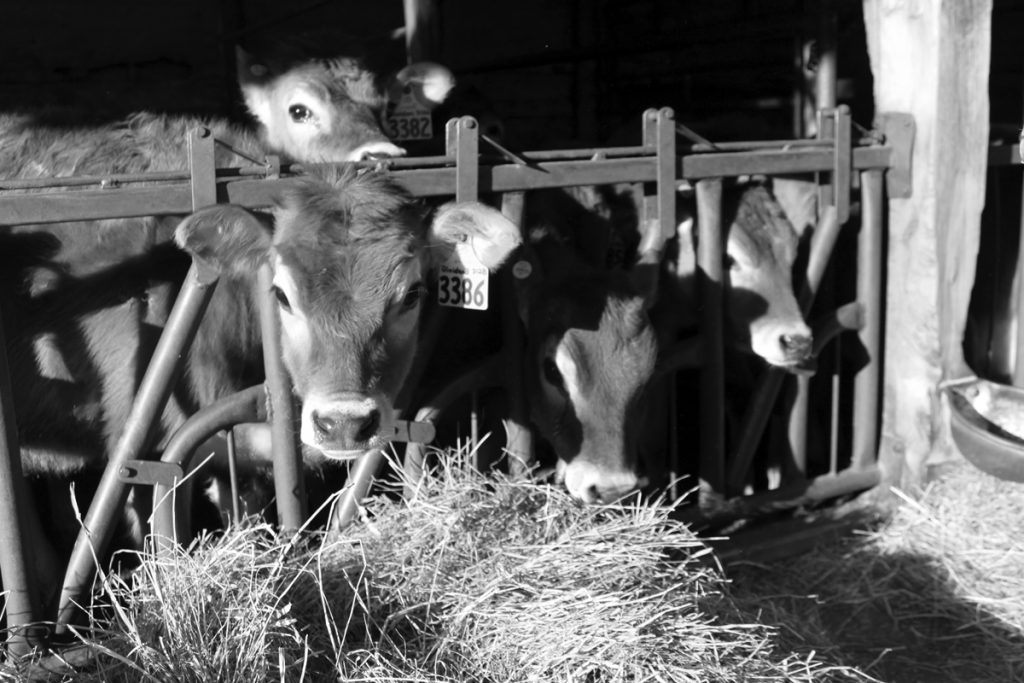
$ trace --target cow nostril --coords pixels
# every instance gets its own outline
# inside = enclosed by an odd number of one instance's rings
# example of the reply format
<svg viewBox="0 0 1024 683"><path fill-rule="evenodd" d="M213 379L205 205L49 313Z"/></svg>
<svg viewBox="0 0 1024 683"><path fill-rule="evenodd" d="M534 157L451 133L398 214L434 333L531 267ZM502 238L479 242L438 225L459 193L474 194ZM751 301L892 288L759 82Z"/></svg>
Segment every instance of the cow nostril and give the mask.
<svg viewBox="0 0 1024 683"><path fill-rule="evenodd" d="M379 429L381 421L381 416L379 410L372 410L363 420L356 437L357 442L365 442L374 437Z"/></svg>
<svg viewBox="0 0 1024 683"><path fill-rule="evenodd" d="M793 356L804 356L811 350L812 341L810 337L806 335L796 334L797 335L783 334L780 339L781 345L784 351Z"/></svg>
<svg viewBox="0 0 1024 683"><path fill-rule="evenodd" d="M314 412L312 415L313 424L321 435L328 436L334 433L338 427L338 420L329 416Z"/></svg>

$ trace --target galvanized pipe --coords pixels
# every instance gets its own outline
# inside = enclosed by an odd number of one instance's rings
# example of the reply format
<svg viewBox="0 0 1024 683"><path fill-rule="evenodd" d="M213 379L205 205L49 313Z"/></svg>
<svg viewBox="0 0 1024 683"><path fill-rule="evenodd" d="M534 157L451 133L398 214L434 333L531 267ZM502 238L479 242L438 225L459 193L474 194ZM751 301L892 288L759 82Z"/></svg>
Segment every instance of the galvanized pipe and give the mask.
<svg viewBox="0 0 1024 683"><path fill-rule="evenodd" d="M524 378L530 364L525 357L526 339L518 313L519 309L515 280L511 267L501 270L501 295L502 355L505 367L505 378L504 385L508 402L508 414L506 422L506 449L510 474L523 477L534 465L533 439L529 424L529 419ZM521 236L525 242L527 237L524 233L523 217L525 197L524 193L503 193L500 211L519 228Z"/></svg>
<svg viewBox="0 0 1024 683"><path fill-rule="evenodd" d="M29 561L29 553L25 546L27 538L23 516L27 499L22 469L11 382L2 317L0 315L0 549L0 576L6 596L5 604L7 625L6 642L9 656L17 658L28 654L31 648L25 629L27 625L38 620L38 608L35 604L36 587Z"/></svg>
<svg viewBox="0 0 1024 683"><path fill-rule="evenodd" d="M267 393L270 404L275 494L281 532L286 535L294 534L306 521L306 500L301 453L297 432L291 382L283 362L277 306L272 291L273 273L270 264L263 263L257 271L255 296L259 312Z"/></svg>
<svg viewBox="0 0 1024 683"><path fill-rule="evenodd" d="M884 206L882 169L861 172L861 227L858 239L857 300L864 304L863 325L859 332L859 339L867 354L868 361L857 373L854 379L853 423L855 427L852 443L851 468L859 470L867 469L876 461L879 431L879 412L882 346L882 312L884 304L883 275L884 251Z"/></svg>
<svg viewBox="0 0 1024 683"><path fill-rule="evenodd" d="M218 431L242 423L264 422L268 418L266 405L267 391L264 384L259 384L215 402L188 418L172 437L162 455L161 462L180 466L187 470L196 449ZM189 514L176 505L172 485L157 482L154 486L152 527L158 551L168 548L167 542L186 543L191 539L191 531L186 521Z"/></svg>
<svg viewBox="0 0 1024 683"><path fill-rule="evenodd" d="M505 358L503 352L498 352L476 363L449 383L439 392L428 399L415 415L415 422L433 422L448 407L460 397L471 391L485 388L502 386L506 376ZM411 442L407 444L403 465L404 479L403 485L404 497L408 500L414 495L423 476L426 445L421 443ZM507 435L509 441L513 437Z"/></svg>
<svg viewBox="0 0 1024 683"><path fill-rule="evenodd" d="M698 227L697 269L702 307L700 313L701 334L704 340L704 366L700 374L701 418L700 459L700 496L725 494L724 337L723 306L723 276L722 179L705 179L697 182L696 189Z"/></svg>
<svg viewBox="0 0 1024 683"><path fill-rule="evenodd" d="M94 553L102 554L109 544L118 515L124 506L128 492L118 475L125 462L136 458L146 450L153 427L157 423L181 369L186 350L194 337L214 290L217 274L193 261L141 383L121 437L108 462L73 549L66 573L57 616L59 632L74 619L87 594L95 572Z"/></svg>

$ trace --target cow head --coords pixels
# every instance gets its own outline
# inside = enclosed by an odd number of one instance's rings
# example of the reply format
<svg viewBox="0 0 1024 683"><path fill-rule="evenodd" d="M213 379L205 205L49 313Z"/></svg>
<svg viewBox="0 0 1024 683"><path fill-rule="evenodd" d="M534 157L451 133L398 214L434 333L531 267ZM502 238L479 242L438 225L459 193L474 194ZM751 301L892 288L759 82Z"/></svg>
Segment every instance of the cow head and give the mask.
<svg viewBox="0 0 1024 683"><path fill-rule="evenodd" d="M427 229L412 198L383 172L326 169L318 176L303 179L280 199L271 217L256 215L236 206L215 206L196 213L177 227L176 242L197 257L220 267L224 277L250 280L258 264L269 263L273 271L273 291L280 312L284 361L302 404L300 440L329 458L344 459L384 444L393 418L393 401L406 376L415 353L420 310L427 292L428 272L440 262L472 252L479 261L494 270L519 243L519 230L498 212L474 201L442 206Z"/></svg>
<svg viewBox="0 0 1024 683"><path fill-rule="evenodd" d="M724 260L725 310L730 339L738 347L752 351L773 366L792 367L808 359L812 350L812 333L805 321L793 291L792 272L798 244L796 232L779 204L762 184L752 183L725 189L723 200ZM673 265L676 280L694 272L697 236L693 214L683 216L678 226L678 255Z"/></svg>
<svg viewBox="0 0 1024 683"><path fill-rule="evenodd" d="M406 151L392 143L382 131L381 125L388 100L387 94L399 80L410 81L410 71L417 77L416 84L424 91L423 102L430 107L444 101L454 82L451 72L439 65L407 66L383 87L357 58L340 58L307 61L285 66L269 60L257 60L239 47L237 53L238 79L247 107L259 124L261 134L269 148L292 159L308 163L354 161L370 158L403 156Z"/></svg>
<svg viewBox="0 0 1024 683"><path fill-rule="evenodd" d="M647 314L652 278L639 267L629 273L592 267L578 259L573 250L550 237L534 235L530 274L521 280L520 311L528 330L527 383L533 421L558 455L558 475L573 496L587 502L609 502L629 493L639 486L636 434L638 403L653 373L657 352L655 336Z"/></svg>

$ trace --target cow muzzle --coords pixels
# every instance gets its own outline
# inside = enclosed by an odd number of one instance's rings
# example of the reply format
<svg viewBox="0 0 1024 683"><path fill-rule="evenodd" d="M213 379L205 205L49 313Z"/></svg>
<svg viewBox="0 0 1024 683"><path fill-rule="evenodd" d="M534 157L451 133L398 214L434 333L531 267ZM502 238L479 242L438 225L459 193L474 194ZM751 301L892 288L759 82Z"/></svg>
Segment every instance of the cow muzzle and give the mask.
<svg viewBox="0 0 1024 683"><path fill-rule="evenodd" d="M810 359L813 349L813 334L806 324L800 320L799 324L777 325L768 325L752 334L751 343L752 350L770 364L779 367L792 367L800 364Z"/></svg>
<svg viewBox="0 0 1024 683"><path fill-rule="evenodd" d="M607 469L588 461L577 458L567 464L560 460L558 464L556 478L562 481L571 495L578 500L588 504L599 503L612 503L632 494L647 483L646 479L627 469Z"/></svg>
<svg viewBox="0 0 1024 683"><path fill-rule="evenodd" d="M391 410L375 398L357 394L343 394L328 398L318 397L307 398L304 404L300 437L303 443L319 450L330 459L345 460L357 457L365 451L383 446L387 442L383 435L383 428L391 424Z"/></svg>

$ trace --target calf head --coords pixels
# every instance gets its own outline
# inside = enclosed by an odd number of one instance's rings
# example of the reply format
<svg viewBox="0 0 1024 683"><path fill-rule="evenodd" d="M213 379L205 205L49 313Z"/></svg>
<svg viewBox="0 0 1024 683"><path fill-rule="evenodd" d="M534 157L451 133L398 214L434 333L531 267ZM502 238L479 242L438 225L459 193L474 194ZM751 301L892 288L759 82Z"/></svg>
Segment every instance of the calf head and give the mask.
<svg viewBox="0 0 1024 683"><path fill-rule="evenodd" d="M395 89L395 84L406 83L423 91L422 102L433 107L445 99L454 82L450 71L439 65L409 65L383 86L356 58L336 58L328 60L312 60L289 65L257 60L239 48L237 52L238 79L247 107L259 123L261 135L270 148L292 159L310 163L356 161L370 158L402 156L406 151L392 143L384 133L381 126L388 101L388 92Z"/></svg>
<svg viewBox="0 0 1024 683"><path fill-rule="evenodd" d="M572 250L548 237L533 240L531 273L521 281L520 311L528 330L527 384L533 420L542 435L551 443L558 457L558 473L572 496L587 502L609 502L629 493L640 485L635 432L637 405L652 375L657 353L654 332L646 312L649 297L640 268L630 272L594 268L579 261Z"/></svg>
<svg viewBox="0 0 1024 683"><path fill-rule="evenodd" d="M725 311L730 340L736 345L752 351L770 364L781 367L792 367L806 360L812 351L812 334L804 319L793 291L792 272L798 244L796 232L780 206L763 185L752 183L726 188L723 198L724 259ZM673 263L675 280L694 274L697 236L692 213L678 223L678 254Z"/></svg>
<svg viewBox="0 0 1024 683"><path fill-rule="evenodd" d="M222 269L222 277L249 280L260 264L269 264L273 272L273 293L278 303L284 361L302 405L300 440L329 458L344 459L384 444L393 419L393 401L406 376L415 353L420 310L427 292L427 274L436 263L471 252L492 270L519 244L518 230L498 212L474 201L442 206L427 230L412 198L390 178L380 172L327 169L317 178L308 177L281 198L270 219L233 206L216 206L198 212L180 224L175 235L180 246Z"/></svg>

